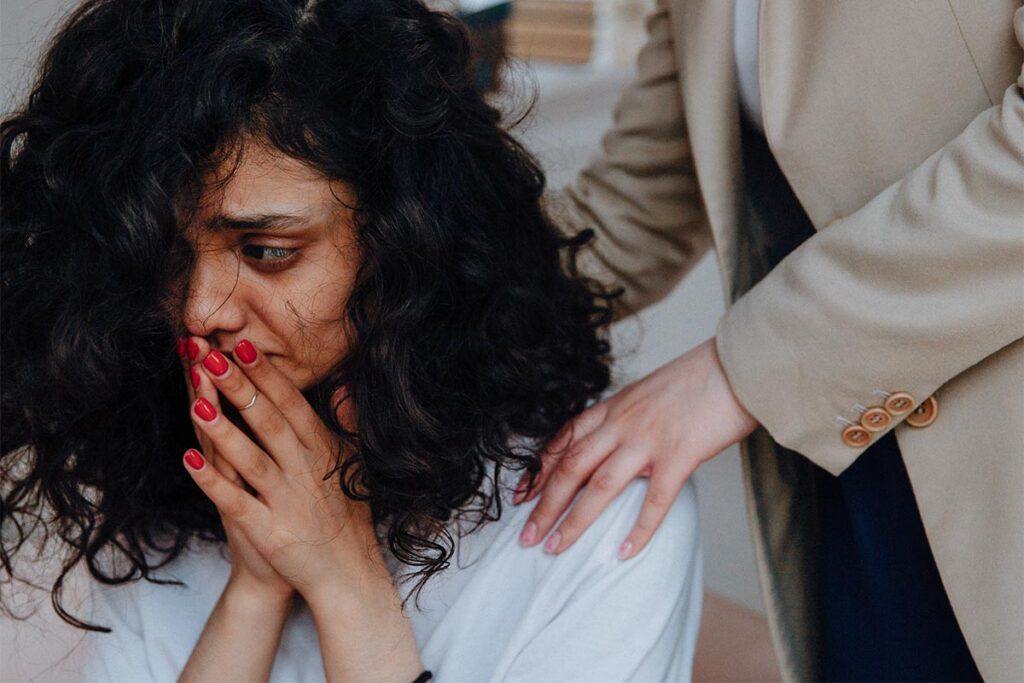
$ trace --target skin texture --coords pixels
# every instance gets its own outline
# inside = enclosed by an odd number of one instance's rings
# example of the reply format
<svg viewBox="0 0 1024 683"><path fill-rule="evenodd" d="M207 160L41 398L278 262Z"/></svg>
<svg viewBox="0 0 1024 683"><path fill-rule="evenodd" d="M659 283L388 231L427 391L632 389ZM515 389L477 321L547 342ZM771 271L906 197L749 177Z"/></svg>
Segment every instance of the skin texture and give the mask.
<svg viewBox="0 0 1024 683"><path fill-rule="evenodd" d="M351 200L344 187L320 176L302 163L249 144L226 183L210 182L196 219L187 231L199 255L188 285L185 325L192 335L185 343L192 420L207 462L196 468L183 458L183 464L221 514L232 555L232 575L181 676L181 680L223 680L227 677L264 680L269 676L287 614L296 591L307 602L317 625L327 680L364 680L371 676L410 681L422 670L416 643L376 539L368 504L347 499L340 491L335 477L323 477L343 455L338 437L321 421L300 391L317 380L342 358L349 346L340 317L358 265ZM256 231L257 216L298 215L302 219L276 220L274 233ZM246 339L258 350L252 363L241 363L235 348ZM232 422L223 409L244 407L258 391L257 402ZM347 428L354 425L355 414L345 401L339 419ZM225 220L249 220L245 230L223 230Z"/></svg>
<svg viewBox="0 0 1024 683"><path fill-rule="evenodd" d="M251 140L246 141L237 168L226 162L207 179L198 214L187 231L199 257L191 276L184 314L184 325L193 336L206 338L211 347L228 353L242 337L252 340L301 390L310 386L344 355L349 346L344 327L343 306L351 290L360 259L353 223L354 198L344 182L330 181L307 165ZM217 229L223 218L252 220L279 213L296 218L270 222L281 230Z"/></svg>
<svg viewBox="0 0 1024 683"><path fill-rule="evenodd" d="M619 548L619 558L626 561L642 551L665 517L674 500L697 467L751 433L759 425L733 394L711 338L607 399L585 410L562 429L542 455L543 469L533 489L525 496L520 493L514 500L519 503L541 496L519 536L522 544L530 547L544 540L544 550L557 554L570 547L635 476L650 477L647 494L636 524ZM557 529L548 534L581 488L580 496Z"/></svg>

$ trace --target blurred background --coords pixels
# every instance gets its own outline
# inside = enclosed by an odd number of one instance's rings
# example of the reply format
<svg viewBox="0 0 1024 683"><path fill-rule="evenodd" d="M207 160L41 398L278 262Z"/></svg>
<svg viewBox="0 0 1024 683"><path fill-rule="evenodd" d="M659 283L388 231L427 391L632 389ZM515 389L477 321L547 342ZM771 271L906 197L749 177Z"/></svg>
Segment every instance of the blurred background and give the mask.
<svg viewBox="0 0 1024 683"><path fill-rule="evenodd" d="M519 112L536 95L533 111L514 131L541 160L551 188L562 188L600 147L601 134L609 127L618 95L633 73L636 54L644 39L644 19L655 0L429 0L428 5L457 14L467 25L473 39L477 80L503 106ZM777 680L764 618L746 511L738 450L735 446L702 466L695 476L704 538L706 599L704 617L694 674L695 680ZM624 386L713 335L724 307L717 266L710 253L667 299L613 329L616 387ZM79 632L63 623L53 612L47 592L3 586L3 600L28 619L21 621L0 616L0 682L78 681ZM66 0L0 0L0 110L5 116L23 103L40 49L73 2ZM68 605L79 603L89 587L80 574L67 586ZM52 577L46 556L38 558L40 577Z"/></svg>

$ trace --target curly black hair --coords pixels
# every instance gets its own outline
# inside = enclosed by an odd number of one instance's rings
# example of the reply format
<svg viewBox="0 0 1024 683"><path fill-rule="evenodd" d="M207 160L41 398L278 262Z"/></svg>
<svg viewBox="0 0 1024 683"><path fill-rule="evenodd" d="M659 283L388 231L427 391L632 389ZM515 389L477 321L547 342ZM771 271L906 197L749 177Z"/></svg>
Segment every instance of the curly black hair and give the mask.
<svg viewBox="0 0 1024 683"><path fill-rule="evenodd" d="M423 581L447 566L455 545L446 523L473 514L478 526L502 514L497 490L483 485L506 468L538 473L540 449L610 383L607 327L616 294L577 273L575 257L593 233L561 231L543 209L544 173L475 86L464 31L457 21L414 0L89 0L72 12L51 41L26 105L3 121L0 140L2 195L2 332L0 558L11 580L15 555L31 536L30 522L41 522L70 551L50 594L60 618L81 629L110 631L81 621L64 610L59 596L67 573L84 558L93 579L112 584L145 578L178 555L192 537L225 542L219 514L181 466L180 453L196 444L174 342L185 328L167 312L168 284L191 266L182 227L195 212L204 177L234 140L252 136L354 188L363 260L344 315L356 338L347 356L306 394L318 413L356 453L334 470L344 495L368 500L386 546ZM344 383L359 409L358 433L344 431L328 398ZM99 555L108 550L128 560L128 572L109 572ZM164 559L150 567L151 552Z"/></svg>

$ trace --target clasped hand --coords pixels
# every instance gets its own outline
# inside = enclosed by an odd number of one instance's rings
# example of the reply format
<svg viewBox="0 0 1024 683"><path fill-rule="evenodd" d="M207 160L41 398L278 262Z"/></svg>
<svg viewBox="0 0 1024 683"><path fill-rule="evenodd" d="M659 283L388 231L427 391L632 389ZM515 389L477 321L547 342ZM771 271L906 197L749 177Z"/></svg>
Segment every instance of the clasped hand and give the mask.
<svg viewBox="0 0 1024 683"><path fill-rule="evenodd" d="M308 603L339 586L359 586L371 571L380 574L383 564L367 504L350 500L340 490L336 476L324 477L337 463L342 442L322 421L292 381L249 342L242 340L233 352L238 364L208 346L203 338L193 337L178 346L190 378L191 418L209 466L192 448L184 457L189 474L219 510L232 554L232 578L258 590L289 597L297 590ZM255 438L256 442L220 410L219 393L238 409L257 397L252 406L239 412ZM338 416L344 426L352 413ZM190 368L189 360L203 360Z"/></svg>

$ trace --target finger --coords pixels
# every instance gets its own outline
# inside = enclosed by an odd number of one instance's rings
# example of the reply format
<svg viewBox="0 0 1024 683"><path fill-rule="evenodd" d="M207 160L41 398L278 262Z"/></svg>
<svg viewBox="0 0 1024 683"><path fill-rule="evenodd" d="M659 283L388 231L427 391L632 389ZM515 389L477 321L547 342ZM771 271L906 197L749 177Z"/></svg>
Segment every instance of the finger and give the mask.
<svg viewBox="0 0 1024 683"><path fill-rule="evenodd" d="M549 551L556 555L569 548L638 474L646 466L647 460L643 451L619 448L610 455L593 473L567 515L549 539L551 546Z"/></svg>
<svg viewBox="0 0 1024 683"><path fill-rule="evenodd" d="M189 349L196 349L196 343L188 336L178 337L177 344L177 352L180 359L184 376L189 405L193 403L200 394L201 380L200 373L194 368L193 363L189 358ZM223 465L219 463L205 434L193 422L193 430L203 452L207 453L211 462L220 469L222 473L230 479L237 478L237 475L229 465ZM219 410L219 406L214 399L207 396L215 405ZM225 471L224 467L227 467L229 471ZM219 459L222 464L224 459Z"/></svg>
<svg viewBox="0 0 1024 683"><path fill-rule="evenodd" d="M541 454L541 469L535 480L531 491L527 495L524 490L529 478L528 473L522 477L516 487L518 493L512 501L517 504L535 499L545 487L551 475L557 468L558 461L571 449L574 444L587 437L603 423L607 414L607 402L601 402L585 410L568 423L555 435Z"/></svg>
<svg viewBox="0 0 1024 683"><path fill-rule="evenodd" d="M323 422L293 382L279 369L249 340L243 339L237 343L232 353L239 367L255 386L285 418L300 441L311 451L320 452L323 447L335 444L335 440Z"/></svg>
<svg viewBox="0 0 1024 683"><path fill-rule="evenodd" d="M609 429L595 431L576 445L568 452L561 456L555 471L551 474L549 483L523 528L520 538L524 546L531 546L544 537L570 504L578 491L605 458L608 453L616 447L615 437Z"/></svg>
<svg viewBox="0 0 1024 683"><path fill-rule="evenodd" d="M176 343L177 351L185 380L186 390L190 403L196 398L195 387L191 371L191 361L188 359L187 350L188 337L179 337Z"/></svg>
<svg viewBox="0 0 1024 683"><path fill-rule="evenodd" d="M268 500L273 500L273 492L284 490L283 473L274 460L228 419L205 397L200 396L192 405L191 414L194 421L210 439L219 456L227 459L237 472L258 492Z"/></svg>
<svg viewBox="0 0 1024 683"><path fill-rule="evenodd" d="M253 528L267 528L270 514L269 508L235 483L231 482L216 468L208 465L200 452L195 449L188 449L183 457L186 469L203 492L216 506L221 514L239 523L244 529L247 525Z"/></svg>
<svg viewBox="0 0 1024 683"><path fill-rule="evenodd" d="M620 560L629 560L644 549L665 518L669 510L679 495L683 487L693 472L693 468L678 468L674 470L659 471L656 467L652 472L643 504L636 523L619 549L618 556Z"/></svg>
<svg viewBox="0 0 1024 683"><path fill-rule="evenodd" d="M221 410L219 395L209 378L204 375L188 357L193 356L198 359L208 346L207 342L201 337L190 337L185 340L186 349L193 349L192 353L187 351L183 360L187 367L189 378L188 385L190 389L190 404L194 403L197 398L204 397L209 401L217 411ZM226 478L235 483L244 486L245 482L240 475L226 458L219 457L214 446L204 431L193 420L193 426L202 451L207 454L209 460Z"/></svg>
<svg viewBox="0 0 1024 683"><path fill-rule="evenodd" d="M271 456L284 471L295 472L305 468L306 462L304 455L306 447L297 436L286 418L274 404L259 392L251 379L238 366L219 351L201 345L200 353L202 373L238 412L265 451Z"/></svg>

